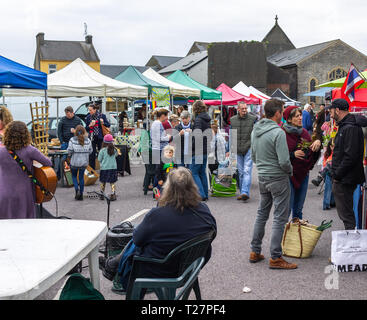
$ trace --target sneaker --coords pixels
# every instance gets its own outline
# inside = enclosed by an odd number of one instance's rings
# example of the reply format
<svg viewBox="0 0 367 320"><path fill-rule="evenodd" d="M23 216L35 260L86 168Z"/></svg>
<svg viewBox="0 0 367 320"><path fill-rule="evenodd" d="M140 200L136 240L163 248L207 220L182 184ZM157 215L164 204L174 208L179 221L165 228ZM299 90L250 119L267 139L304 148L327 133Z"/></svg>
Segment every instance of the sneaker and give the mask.
<svg viewBox="0 0 367 320"><path fill-rule="evenodd" d="M269 263L269 268L272 269L295 269L297 268L297 264L287 263L289 262L285 261L282 257L278 257L280 258L274 259L270 258Z"/></svg>
<svg viewBox="0 0 367 320"><path fill-rule="evenodd" d="M114 271L109 269L108 266L107 262L106 264L107 259L103 256L100 256L99 259L99 269L101 270L104 277L111 281L113 280L115 276L115 272Z"/></svg>
<svg viewBox="0 0 367 320"><path fill-rule="evenodd" d="M79 191L76 191L75 194L75 200L78 200L79 196Z"/></svg>
<svg viewBox="0 0 367 320"><path fill-rule="evenodd" d="M83 201L83 194L81 193L79 193L79 198L78 196L77 200Z"/></svg>
<svg viewBox="0 0 367 320"><path fill-rule="evenodd" d="M158 200L160 197L160 192L158 188L156 187L154 188L153 189L153 193L156 200Z"/></svg>
<svg viewBox="0 0 367 320"><path fill-rule="evenodd" d="M114 193L110 195L110 201L116 201L117 198L115 193Z"/></svg>
<svg viewBox="0 0 367 320"><path fill-rule="evenodd" d="M264 256L260 254L254 253L256 252L251 252L250 254L249 261L250 263L254 263L258 262L262 260L264 260Z"/></svg>

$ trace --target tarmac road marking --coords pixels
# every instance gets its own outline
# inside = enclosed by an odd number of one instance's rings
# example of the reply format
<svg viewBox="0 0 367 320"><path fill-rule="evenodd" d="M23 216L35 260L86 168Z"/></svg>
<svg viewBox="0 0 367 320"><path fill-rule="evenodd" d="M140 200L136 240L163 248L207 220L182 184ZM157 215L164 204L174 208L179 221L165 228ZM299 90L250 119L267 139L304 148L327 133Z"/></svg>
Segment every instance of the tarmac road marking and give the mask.
<svg viewBox="0 0 367 320"><path fill-rule="evenodd" d="M145 214L151 210L149 209L144 209L142 210L128 218L122 221L121 223L126 222L130 222L136 219L142 215Z"/></svg>

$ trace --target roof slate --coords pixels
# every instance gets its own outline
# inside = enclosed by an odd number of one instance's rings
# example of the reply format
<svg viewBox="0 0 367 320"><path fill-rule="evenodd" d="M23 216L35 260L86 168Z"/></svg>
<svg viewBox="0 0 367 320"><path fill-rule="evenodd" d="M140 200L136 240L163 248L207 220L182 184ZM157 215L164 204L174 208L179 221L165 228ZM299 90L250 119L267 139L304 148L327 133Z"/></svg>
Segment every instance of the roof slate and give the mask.
<svg viewBox="0 0 367 320"><path fill-rule="evenodd" d="M60 60L73 61L78 58L79 58L85 61L100 61L93 44L90 44L83 41L63 41L45 40L43 44L39 47L40 51L40 56L42 60Z"/></svg>
<svg viewBox="0 0 367 320"><path fill-rule="evenodd" d="M207 51L203 51L199 52L196 52L191 54L164 68L159 71L160 74L173 72L177 70L186 70L190 68L201 61L205 59L208 55Z"/></svg>
<svg viewBox="0 0 367 320"><path fill-rule="evenodd" d="M100 68L100 72L104 75L105 75L114 79L120 74L126 70L129 66L130 65L101 65ZM149 67L143 66L134 66L138 71L142 73L148 69L149 69Z"/></svg>
<svg viewBox="0 0 367 320"><path fill-rule="evenodd" d="M181 59L182 59L182 57L170 56L161 56L155 55L151 57L154 57L156 59L159 64L161 68L164 68L176 62Z"/></svg>
<svg viewBox="0 0 367 320"><path fill-rule="evenodd" d="M317 44L300 48L289 50L283 52L277 53L267 58L267 61L279 67L283 67L291 65L294 65L324 49L331 44L338 40L333 40L326 42Z"/></svg>

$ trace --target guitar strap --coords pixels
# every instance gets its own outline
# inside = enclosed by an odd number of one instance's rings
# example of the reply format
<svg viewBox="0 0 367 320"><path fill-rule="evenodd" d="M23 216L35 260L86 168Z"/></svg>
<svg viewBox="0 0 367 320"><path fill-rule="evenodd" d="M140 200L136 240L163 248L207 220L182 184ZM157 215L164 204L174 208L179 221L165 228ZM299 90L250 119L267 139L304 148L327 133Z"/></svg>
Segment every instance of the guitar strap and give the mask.
<svg viewBox="0 0 367 320"><path fill-rule="evenodd" d="M40 188L41 192L47 196L50 195L54 196L51 192L44 187L33 175L29 170L24 163L22 159L18 158L20 157L13 151L9 150L8 151L11 156L18 164L24 173L28 174L27 175L34 184Z"/></svg>

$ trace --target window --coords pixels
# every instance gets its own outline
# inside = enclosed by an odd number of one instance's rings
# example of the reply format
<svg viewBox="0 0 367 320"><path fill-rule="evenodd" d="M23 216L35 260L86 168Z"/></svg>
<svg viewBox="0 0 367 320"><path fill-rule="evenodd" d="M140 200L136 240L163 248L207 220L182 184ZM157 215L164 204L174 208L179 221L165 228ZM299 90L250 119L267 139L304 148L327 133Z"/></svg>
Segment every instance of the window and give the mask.
<svg viewBox="0 0 367 320"><path fill-rule="evenodd" d="M340 67L333 69L328 75L328 80L331 81L341 78L345 77L347 76L347 72L342 68L338 68Z"/></svg>
<svg viewBox="0 0 367 320"><path fill-rule="evenodd" d="M310 80L309 85L309 92L315 91L316 90L317 80L313 78L313 79ZM311 100L308 102L315 102L316 104L316 98L315 96L311 96L309 100Z"/></svg>
<svg viewBox="0 0 367 320"><path fill-rule="evenodd" d="M48 67L48 74L49 74L53 73L57 71L57 65L55 64L49 64Z"/></svg>

